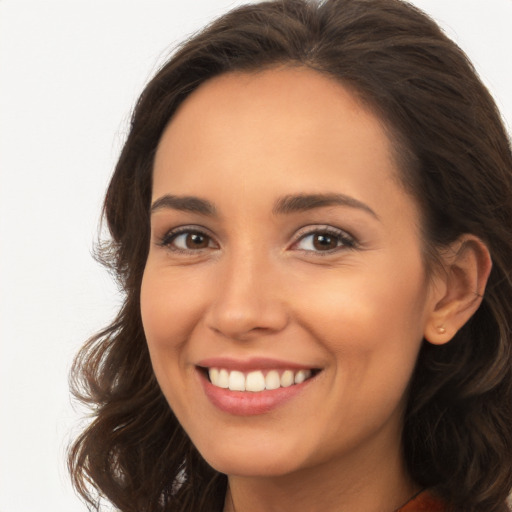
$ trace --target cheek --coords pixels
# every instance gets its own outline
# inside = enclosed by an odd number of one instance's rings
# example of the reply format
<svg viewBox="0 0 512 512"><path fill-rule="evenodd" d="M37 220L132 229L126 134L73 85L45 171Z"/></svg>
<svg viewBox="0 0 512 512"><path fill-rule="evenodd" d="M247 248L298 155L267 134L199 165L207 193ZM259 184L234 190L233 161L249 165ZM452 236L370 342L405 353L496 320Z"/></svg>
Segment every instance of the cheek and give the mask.
<svg viewBox="0 0 512 512"><path fill-rule="evenodd" d="M142 281L140 301L142 322L154 373L161 388L168 402L175 411L180 409L180 397L183 392L181 381L183 362L186 358L186 341L189 334L191 318L195 317L194 310L194 301L186 300L185 290L177 289L176 284L164 271L147 266Z"/></svg>
<svg viewBox="0 0 512 512"><path fill-rule="evenodd" d="M343 278L326 280L320 288L316 283L314 289L308 288L316 300L306 302L308 297L303 296L305 315L301 318L302 323L333 357L338 373L335 378L342 382L340 389L359 391L363 389L375 392L375 396L384 396L378 389L387 389L394 400L403 393L414 368L422 340L428 295L422 267L420 263L408 268L402 267L403 273L394 275L383 271L383 266L378 267L382 272L372 272L369 268L362 272L348 272Z"/></svg>
<svg viewBox="0 0 512 512"><path fill-rule="evenodd" d="M141 313L144 330L150 351L163 350L171 350L177 348L186 341L191 329L201 317L203 307L200 300L201 294L194 279L178 279L167 269L155 269L148 265L144 273L141 289Z"/></svg>
<svg viewBox="0 0 512 512"><path fill-rule="evenodd" d="M354 345L363 349L371 349L379 346L383 338L422 338L424 317L426 312L427 288L421 270L412 269L401 274L392 275L381 268L380 272L367 269L331 275L329 279L313 280L302 286L303 293L295 293L296 300L304 303L296 309L305 313L303 319L311 330L318 330L319 338L328 337L335 346L335 339L341 340L339 349L352 344L349 340L354 340Z"/></svg>
<svg viewBox="0 0 512 512"><path fill-rule="evenodd" d="M147 264L142 281L140 301L142 322L154 373L162 391L175 414L183 416L183 411L188 409L187 403L182 399L186 392L184 385L186 374L190 369L187 365L187 342L201 315L201 305L197 299L199 290L182 279L178 280L169 269Z"/></svg>
<svg viewBox="0 0 512 512"><path fill-rule="evenodd" d="M345 281L344 293L331 288L330 293L325 293L322 300L310 305L308 329L331 355L333 372L330 387L332 391L333 411L342 410L342 421L330 421L332 437L340 436L345 429L356 431L364 424L370 431L402 411L405 405L406 393L417 359L422 340L423 292L417 282L403 280L394 282L394 286L379 286L376 281L363 288L362 283L347 291L349 283Z"/></svg>

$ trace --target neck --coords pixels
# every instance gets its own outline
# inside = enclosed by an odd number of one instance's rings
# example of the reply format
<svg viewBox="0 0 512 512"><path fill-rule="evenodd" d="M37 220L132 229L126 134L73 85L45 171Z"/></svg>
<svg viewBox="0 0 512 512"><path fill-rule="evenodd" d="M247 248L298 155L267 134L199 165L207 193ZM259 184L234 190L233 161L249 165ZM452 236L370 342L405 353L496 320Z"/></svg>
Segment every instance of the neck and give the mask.
<svg viewBox="0 0 512 512"><path fill-rule="evenodd" d="M375 460L375 454L370 449L366 460L359 452L353 461L350 457L344 458L344 464L334 461L281 476L247 477L241 476L230 476L228 492L226 497L224 512L275 512L285 510L293 510L297 512L347 512L361 509L367 512L393 512L401 506L420 489L411 481L405 469L402 457L398 452L383 454L378 465Z"/></svg>

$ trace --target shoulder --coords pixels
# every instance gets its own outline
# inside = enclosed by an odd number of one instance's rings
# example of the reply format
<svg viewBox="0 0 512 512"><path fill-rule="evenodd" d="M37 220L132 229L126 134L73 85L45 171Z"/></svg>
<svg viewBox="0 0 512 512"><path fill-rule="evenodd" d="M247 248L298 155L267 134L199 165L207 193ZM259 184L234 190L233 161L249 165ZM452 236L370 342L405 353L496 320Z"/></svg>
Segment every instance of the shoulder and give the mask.
<svg viewBox="0 0 512 512"><path fill-rule="evenodd" d="M396 512L449 512L449 508L444 502L437 498L427 491L424 491L417 496L402 507L396 510Z"/></svg>
<svg viewBox="0 0 512 512"><path fill-rule="evenodd" d="M456 511L445 502L439 498L434 496L430 491L426 490L419 494L413 499L395 511L396 512L458 512L459 509ZM499 508L501 512L511 512L511 510L504 502L503 509Z"/></svg>

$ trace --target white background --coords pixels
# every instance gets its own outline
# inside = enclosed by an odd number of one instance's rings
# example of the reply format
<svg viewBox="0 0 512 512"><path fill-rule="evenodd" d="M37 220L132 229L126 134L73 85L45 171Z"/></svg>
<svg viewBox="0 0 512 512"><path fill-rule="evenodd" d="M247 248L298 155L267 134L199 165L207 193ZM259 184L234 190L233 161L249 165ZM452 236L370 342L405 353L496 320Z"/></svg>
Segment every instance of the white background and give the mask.
<svg viewBox="0 0 512 512"><path fill-rule="evenodd" d="M0 409L0 512L78 512L86 509L72 492L65 469L65 452L81 415L71 407L66 379L72 358L81 343L110 320L120 300L108 275L91 257L104 190L125 136L131 108L142 87L172 46L219 14L242 2L223 0L0 0ZM512 0L415 0L415 4L428 11L467 52L497 100L509 127L512 123Z"/></svg>

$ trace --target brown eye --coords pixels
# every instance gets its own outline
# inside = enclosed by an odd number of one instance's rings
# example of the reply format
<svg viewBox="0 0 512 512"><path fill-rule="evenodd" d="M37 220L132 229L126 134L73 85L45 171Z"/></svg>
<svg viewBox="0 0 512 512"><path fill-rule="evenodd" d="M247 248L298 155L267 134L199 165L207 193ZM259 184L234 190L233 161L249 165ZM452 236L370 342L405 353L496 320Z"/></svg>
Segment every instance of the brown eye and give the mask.
<svg viewBox="0 0 512 512"><path fill-rule="evenodd" d="M316 253L325 252L323 253L335 252L344 249L351 249L356 247L356 241L351 235L337 228L332 227L328 229L318 229L310 232L302 236L293 246L294 249Z"/></svg>
<svg viewBox="0 0 512 512"><path fill-rule="evenodd" d="M336 248L339 242L338 238L328 234L322 233L313 235L312 243L314 248L320 251L330 250Z"/></svg>
<svg viewBox="0 0 512 512"><path fill-rule="evenodd" d="M172 250L177 251L195 251L210 248L216 246L211 237L199 231L183 231L179 233L171 233L162 239L162 245L167 247Z"/></svg>
<svg viewBox="0 0 512 512"><path fill-rule="evenodd" d="M188 233L185 237L185 244L188 249L201 249L209 247L209 237L199 233Z"/></svg>

